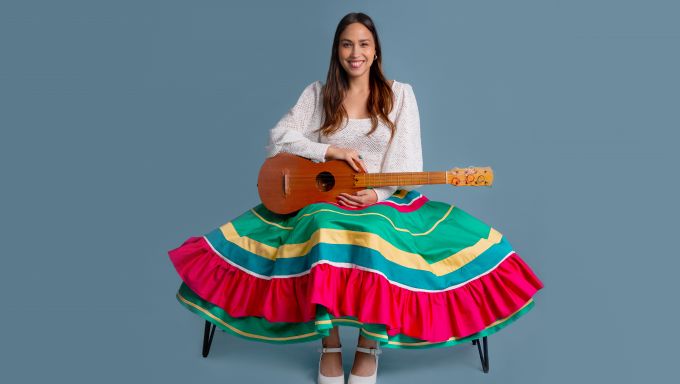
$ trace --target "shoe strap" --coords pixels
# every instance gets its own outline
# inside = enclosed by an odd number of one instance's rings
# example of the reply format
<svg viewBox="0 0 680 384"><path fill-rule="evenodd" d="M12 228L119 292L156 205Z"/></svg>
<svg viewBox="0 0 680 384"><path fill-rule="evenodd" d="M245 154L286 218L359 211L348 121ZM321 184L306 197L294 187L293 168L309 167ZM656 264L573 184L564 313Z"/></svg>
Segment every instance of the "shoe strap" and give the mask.
<svg viewBox="0 0 680 384"><path fill-rule="evenodd" d="M338 352L342 352L342 348L340 347L331 348L327 347L322 347L324 348L320 348L317 350L318 352L327 353Z"/></svg>
<svg viewBox="0 0 680 384"><path fill-rule="evenodd" d="M377 356L378 355L382 353L382 350L378 348L366 348L357 346L356 349L357 351L373 355Z"/></svg>

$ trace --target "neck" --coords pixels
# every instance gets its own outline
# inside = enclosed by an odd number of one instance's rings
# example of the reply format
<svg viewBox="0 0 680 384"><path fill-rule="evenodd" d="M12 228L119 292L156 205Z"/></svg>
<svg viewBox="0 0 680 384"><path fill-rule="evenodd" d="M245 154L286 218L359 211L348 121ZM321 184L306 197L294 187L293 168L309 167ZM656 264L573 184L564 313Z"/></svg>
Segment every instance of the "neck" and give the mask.
<svg viewBox="0 0 680 384"><path fill-rule="evenodd" d="M355 175L355 186L360 187L371 187L416 185L437 184L447 184L447 172L441 172L408 172L386 173L361 173Z"/></svg>
<svg viewBox="0 0 680 384"><path fill-rule="evenodd" d="M349 91L355 93L355 92L360 93L369 92L369 71L366 74L359 77L349 77L348 82Z"/></svg>

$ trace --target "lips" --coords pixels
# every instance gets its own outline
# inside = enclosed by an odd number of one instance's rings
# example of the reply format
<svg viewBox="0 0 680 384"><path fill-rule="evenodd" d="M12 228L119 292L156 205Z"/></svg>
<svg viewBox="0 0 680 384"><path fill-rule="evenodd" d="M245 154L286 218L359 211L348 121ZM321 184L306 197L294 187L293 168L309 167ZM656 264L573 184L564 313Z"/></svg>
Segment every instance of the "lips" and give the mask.
<svg viewBox="0 0 680 384"><path fill-rule="evenodd" d="M351 67L355 69L360 67L363 63L365 61L361 60L357 60L359 61L349 61Z"/></svg>

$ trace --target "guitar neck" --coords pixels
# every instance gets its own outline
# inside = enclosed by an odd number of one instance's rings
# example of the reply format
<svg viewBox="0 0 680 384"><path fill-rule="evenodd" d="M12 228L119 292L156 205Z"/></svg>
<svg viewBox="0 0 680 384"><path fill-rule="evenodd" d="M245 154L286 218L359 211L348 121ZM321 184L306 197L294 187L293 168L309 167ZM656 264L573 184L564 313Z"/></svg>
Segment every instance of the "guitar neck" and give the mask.
<svg viewBox="0 0 680 384"><path fill-rule="evenodd" d="M465 168L454 168L448 171L430 172L407 172L385 173L359 173L354 175L354 186L359 187L407 186L435 184L450 184L456 186L490 186L493 181L493 172L490 167L469 167Z"/></svg>
<svg viewBox="0 0 680 384"><path fill-rule="evenodd" d="M446 172L399 172L397 173L363 173L355 175L355 186L362 187L402 186L415 185L438 184L447 184L447 177Z"/></svg>

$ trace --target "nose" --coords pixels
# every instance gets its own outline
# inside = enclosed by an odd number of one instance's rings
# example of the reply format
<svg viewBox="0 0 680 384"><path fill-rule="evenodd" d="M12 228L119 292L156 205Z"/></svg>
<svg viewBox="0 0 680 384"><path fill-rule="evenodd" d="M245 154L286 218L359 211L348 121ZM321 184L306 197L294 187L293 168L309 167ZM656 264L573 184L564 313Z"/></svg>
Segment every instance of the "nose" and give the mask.
<svg viewBox="0 0 680 384"><path fill-rule="evenodd" d="M352 57L356 57L356 52L357 52L359 48L355 45L352 48Z"/></svg>

